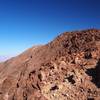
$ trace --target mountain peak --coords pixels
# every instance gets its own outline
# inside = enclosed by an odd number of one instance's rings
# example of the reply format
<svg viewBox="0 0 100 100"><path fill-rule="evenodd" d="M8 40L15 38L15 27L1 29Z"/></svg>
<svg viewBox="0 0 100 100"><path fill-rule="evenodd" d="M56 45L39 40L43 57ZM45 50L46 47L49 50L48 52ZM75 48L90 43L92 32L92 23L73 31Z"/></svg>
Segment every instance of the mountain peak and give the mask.
<svg viewBox="0 0 100 100"><path fill-rule="evenodd" d="M69 32L65 32L60 35L54 39L54 40L47 44L46 45L36 46L29 49L20 55L9 60L3 63L0 63L0 99L3 100L55 100L77 100L81 98L81 100L99 100L100 98L100 46L100 30L94 29L90 29L86 30Z"/></svg>

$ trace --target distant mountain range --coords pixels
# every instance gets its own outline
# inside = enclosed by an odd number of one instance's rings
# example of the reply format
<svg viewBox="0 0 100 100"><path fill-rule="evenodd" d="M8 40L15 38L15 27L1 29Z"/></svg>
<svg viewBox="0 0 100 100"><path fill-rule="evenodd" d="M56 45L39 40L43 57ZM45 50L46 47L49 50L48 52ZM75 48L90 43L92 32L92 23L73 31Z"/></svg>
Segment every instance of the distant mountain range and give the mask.
<svg viewBox="0 0 100 100"><path fill-rule="evenodd" d="M7 60L11 58L11 56L0 56L0 62L6 61Z"/></svg>

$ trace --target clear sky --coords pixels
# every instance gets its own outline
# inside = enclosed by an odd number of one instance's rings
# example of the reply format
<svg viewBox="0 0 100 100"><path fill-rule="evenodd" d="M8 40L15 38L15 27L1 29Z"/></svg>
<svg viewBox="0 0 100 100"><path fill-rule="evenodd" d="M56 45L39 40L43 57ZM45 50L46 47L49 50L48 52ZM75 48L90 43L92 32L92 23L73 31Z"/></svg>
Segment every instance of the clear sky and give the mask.
<svg viewBox="0 0 100 100"><path fill-rule="evenodd" d="M76 30L78 30L90 28L100 28L100 0L0 0L0 55L13 55L17 54L34 45L40 44L44 44L50 41L56 36L60 33L67 31Z"/></svg>

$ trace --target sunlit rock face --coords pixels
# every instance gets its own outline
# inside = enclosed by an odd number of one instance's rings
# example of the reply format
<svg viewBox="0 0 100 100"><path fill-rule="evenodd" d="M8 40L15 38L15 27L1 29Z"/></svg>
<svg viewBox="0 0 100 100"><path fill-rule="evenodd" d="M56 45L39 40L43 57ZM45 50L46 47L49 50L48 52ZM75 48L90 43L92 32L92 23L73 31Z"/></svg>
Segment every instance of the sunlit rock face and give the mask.
<svg viewBox="0 0 100 100"><path fill-rule="evenodd" d="M4 62L0 64L0 100L100 100L100 30L92 29L88 30L79 31L71 32L66 32L60 35L48 44L41 46L36 46L29 49L20 55Z"/></svg>

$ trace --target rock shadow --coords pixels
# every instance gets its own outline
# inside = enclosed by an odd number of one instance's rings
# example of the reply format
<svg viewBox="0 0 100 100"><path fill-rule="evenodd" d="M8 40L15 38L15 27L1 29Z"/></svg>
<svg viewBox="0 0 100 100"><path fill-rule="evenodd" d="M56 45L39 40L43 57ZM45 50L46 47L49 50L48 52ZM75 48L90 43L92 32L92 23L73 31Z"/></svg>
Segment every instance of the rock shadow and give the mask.
<svg viewBox="0 0 100 100"><path fill-rule="evenodd" d="M99 89L100 87L100 58L95 68L88 69L86 72L89 76L92 76L92 80L91 80Z"/></svg>

